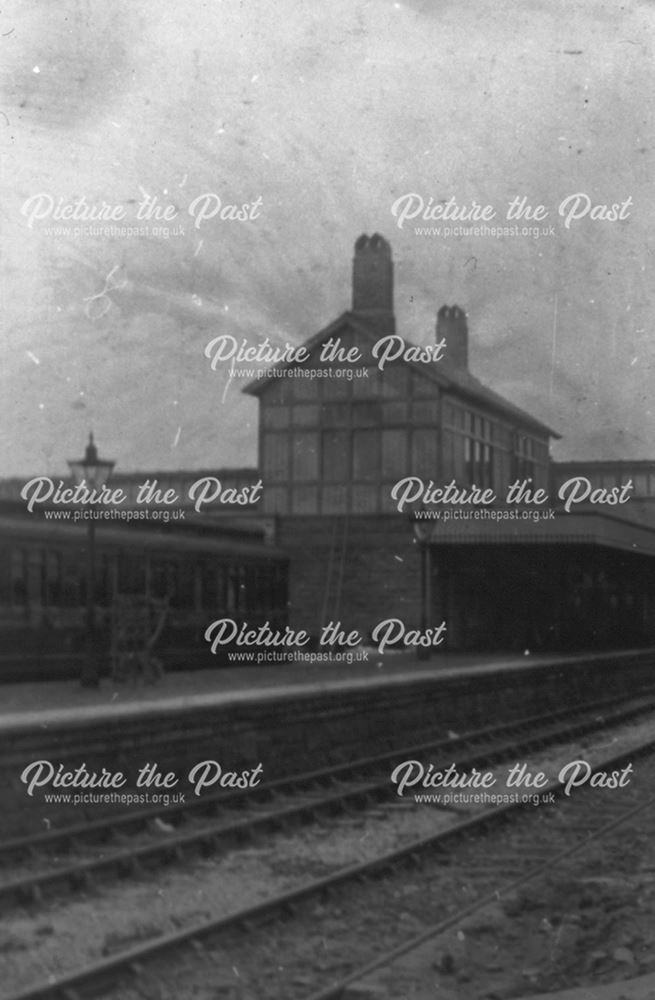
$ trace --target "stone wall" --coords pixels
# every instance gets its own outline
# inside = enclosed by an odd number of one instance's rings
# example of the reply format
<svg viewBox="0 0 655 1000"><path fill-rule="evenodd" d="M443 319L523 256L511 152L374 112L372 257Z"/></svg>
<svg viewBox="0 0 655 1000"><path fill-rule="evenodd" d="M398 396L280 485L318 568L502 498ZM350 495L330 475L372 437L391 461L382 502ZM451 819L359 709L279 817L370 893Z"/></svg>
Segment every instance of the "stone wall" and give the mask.
<svg viewBox="0 0 655 1000"><path fill-rule="evenodd" d="M219 761L224 770L251 769L262 763L264 782L393 749L402 750L421 742L522 717L562 710L586 699L619 698L628 690L634 693L653 682L653 652L640 653L606 654L501 668L485 667L446 672L434 661L434 675L403 672L392 677L356 678L327 690L325 683L283 693L271 690L204 699L202 707L151 706L149 710L107 708L90 724L63 720L55 725L0 727L0 837L5 838L89 820L126 809L115 804L80 806L45 801L44 794L75 789L38 788L30 798L19 776L32 761L45 760L72 771L84 763L88 771L122 771L128 779L125 790L132 791L139 768L154 761L161 772L173 770L181 779L175 790L194 795L186 776L193 765L206 759Z"/></svg>
<svg viewBox="0 0 655 1000"><path fill-rule="evenodd" d="M418 627L420 613L420 552L414 541L409 517L353 515L350 516L279 517L276 542L290 557L290 624L295 628L303 628L315 636L328 621L340 620L347 630L357 629L366 638L376 623L388 617L400 618L408 627Z"/></svg>

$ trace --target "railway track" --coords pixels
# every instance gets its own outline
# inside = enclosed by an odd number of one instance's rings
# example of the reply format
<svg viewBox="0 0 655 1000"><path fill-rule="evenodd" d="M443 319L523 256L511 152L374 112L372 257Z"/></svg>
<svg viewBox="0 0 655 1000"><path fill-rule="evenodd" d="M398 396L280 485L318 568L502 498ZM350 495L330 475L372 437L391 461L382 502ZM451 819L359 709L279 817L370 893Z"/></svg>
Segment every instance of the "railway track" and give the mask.
<svg viewBox="0 0 655 1000"><path fill-rule="evenodd" d="M437 754L436 770L455 761L459 770L491 765L517 752L533 751L598 729L600 712L603 726L620 723L655 710L655 695L626 700L622 705L605 700L554 715L536 716L444 739L432 740L401 749L265 784L249 790L197 797L181 805L137 811L0 843L0 909L23 903L41 904L42 899L88 889L101 882L139 874L169 864L182 863L196 853L204 856L248 843L256 836L319 820L346 810L366 808L389 797L389 766L395 761Z"/></svg>
<svg viewBox="0 0 655 1000"><path fill-rule="evenodd" d="M644 798L644 791L653 787L655 776L655 740L598 762L593 773L622 767L645 755L651 757L639 783L617 799L615 790L588 788L577 797L566 799L558 782L551 782L542 792L555 794L557 804L526 815L525 805L515 804L491 809L434 836L424 838L365 864L352 866L335 875L312 882L267 903L197 929L187 928L183 943L189 947L172 970L170 962L158 967L149 980L147 968L152 952L141 962L137 953L132 956L131 974L138 977L139 990L133 992L125 978L111 994L118 1000L132 1000L165 981L170 991L158 994L168 1000L197 994L185 991L192 982L196 991L214 980L217 946L224 956L223 963L243 972L235 993L241 1000L353 1000L352 986L379 972L430 939L459 925L490 904L496 905L541 878L558 876L564 893L576 870L570 864L600 843L615 839L614 850L624 854L627 836L634 824L650 812L648 829L653 840L655 797ZM403 997L402 984L392 992L384 989L373 995Z"/></svg>
<svg viewBox="0 0 655 1000"><path fill-rule="evenodd" d="M463 838L477 839L495 824L504 823L514 814L515 808L501 807L460 821L432 836L420 838L362 864L348 865L337 872L305 883L291 890L218 919L189 924L173 934L163 934L153 940L118 953L86 967L64 975L56 982L48 982L17 993L14 1000L32 1000L61 997L70 1000L108 990L125 976L149 977L148 970L175 952L184 967L184 951L190 949L195 961L207 953L206 942L228 941L232 949L252 948L259 924L273 925L276 955L283 953L285 943L279 939L288 919L299 917L303 935L307 933L309 916L326 915L331 929L321 940L335 940L331 908L320 901L354 884L369 893L368 880L376 879L373 897L380 887L380 877L415 865L434 855L442 860L449 859L452 848L463 843ZM540 746L598 727L598 703L574 719L572 712L565 713L569 719L551 721L536 733L536 719L523 720L519 727L493 726L493 741L488 731L480 731L461 738L460 750L465 747L470 753L468 759L489 765L510 753L525 752L527 746ZM280 982L269 972L265 979L266 992L245 993L243 996L288 998L305 995L316 971L311 971L316 955L313 951L292 982ZM322 814L356 801L370 802L373 791L381 786L378 781L363 781L358 788L338 789L327 795L321 793L317 811ZM363 769L383 766L400 755L396 752L343 767L314 773L312 782L334 779L333 771L346 775L360 775ZM603 729L617 720L636 716L654 707L648 699L639 698L612 712L604 705ZM448 752L448 764L454 760L452 740L409 748L413 754L440 746ZM351 961L356 967L330 997L341 996L349 981L362 976L362 964ZM314 815L318 804L315 800L300 806L309 810L308 816ZM120 986L120 998L127 996L128 982ZM389 795L389 778L385 774L384 793ZM236 797L223 795L213 806ZM262 816L245 818L258 824ZM457 766L464 768L466 762L459 757ZM638 751L645 754L650 747L642 746ZM297 789L300 779L294 779L293 789ZM270 942L271 933L267 928L265 938ZM380 908L373 900L370 905L374 910ZM320 926L312 934L321 936ZM484 739L487 744L483 751L480 745ZM263 943L263 953L271 949ZM627 751L634 758L637 750ZM170 996L184 996L183 991ZM275 825L281 825L279 814Z"/></svg>
<svg viewBox="0 0 655 1000"><path fill-rule="evenodd" d="M347 1000L351 986L373 978L411 952L468 921L487 907L512 902L532 883L549 880L563 896L579 879L582 859L602 846L610 849L618 859L618 869L605 874L625 877L633 866L634 857L623 867L627 845L636 832L640 847L646 840L650 845L655 827L655 795L645 793L653 789L655 777L655 739L626 753L607 758L595 767L593 772L621 769L642 755L649 758L639 782L621 789L621 796L616 796L616 789L589 786L569 799L562 795L562 785L554 782L545 791L557 795L557 806L544 806L541 816L524 816L525 823L513 825L510 844L496 830L496 837L485 838L483 859L477 834L486 817L479 817L468 839L455 843L456 830L442 837L442 847L449 839L454 848L436 860L441 870L439 907L425 908L422 930L414 935L403 933L402 921L396 921L395 943L383 953L364 961L354 955L349 958L350 970L335 977L331 983L310 993L303 992L303 1000ZM385 979L382 996L402 996L394 988L392 977ZM452 957L441 948L441 971L453 972L442 959ZM488 816L491 824L505 823L508 816ZM455 870L457 885L443 875L447 864L450 875ZM561 988L579 984L561 979L556 985ZM598 861L597 856L587 859L593 873ZM261 998L276 995L262 992L256 995ZM462 906L462 896L468 896L469 902ZM343 911L344 924L348 921L348 913ZM431 924L427 916L438 916ZM544 992L555 984L544 984ZM519 923L523 935L526 926ZM655 856L651 850L651 864Z"/></svg>

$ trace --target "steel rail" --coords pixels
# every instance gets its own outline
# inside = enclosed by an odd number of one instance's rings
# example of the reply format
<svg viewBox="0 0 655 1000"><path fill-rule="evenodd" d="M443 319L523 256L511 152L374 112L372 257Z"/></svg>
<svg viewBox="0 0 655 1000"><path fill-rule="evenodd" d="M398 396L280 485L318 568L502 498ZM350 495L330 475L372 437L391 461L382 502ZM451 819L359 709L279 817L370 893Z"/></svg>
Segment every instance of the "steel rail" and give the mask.
<svg viewBox="0 0 655 1000"><path fill-rule="evenodd" d="M238 801L252 812L242 819L211 824L201 829L161 836L149 844L128 846L105 855L22 876L0 883L0 905L6 906L12 902L40 903L45 891L57 887L60 892L92 888L96 876L139 874L144 867L154 863L183 862L191 849L207 855L219 849L221 843L238 844L257 834L315 820L323 814L343 811L349 806L363 808L388 794L389 779L387 774L380 778L362 783L354 781L345 787L330 791L308 801L280 806L265 812L258 811L261 802L247 800L247 792L238 795ZM583 734L598 728L598 721L588 714L599 709L595 706L582 711L580 718L559 725L549 717L533 717L463 736L456 741L439 741L389 753L359 762L362 767L380 766L387 760L448 747L449 759L436 763L436 770L453 762L453 742L470 747L473 735L476 742L491 732L495 735L499 729L511 736L510 741L483 746L456 761L460 770L478 765L489 765L516 752L539 748L565 738ZM350 765L315 772L292 779L292 790L305 791L319 779L335 781L338 773L358 771L358 761ZM619 708L603 718L603 726L655 709L655 700ZM272 784L261 789L271 799L274 790ZM231 800L225 795L214 800L211 806ZM445 811L457 813L462 811L454 807L444 807ZM546 726L541 730L535 728L540 722ZM520 736L527 728L530 735ZM83 826L77 836L86 832Z"/></svg>
<svg viewBox="0 0 655 1000"><path fill-rule="evenodd" d="M390 871L395 872L402 864L419 864L422 856L433 851L443 852L449 843L460 841L465 834L482 834L491 826L506 821L525 809L529 803L519 801L502 804L436 833L413 841L366 862L353 864L225 916L200 922L121 952L64 975L57 980L35 985L6 1000L79 1000L90 990L94 994L113 987L126 973L139 976L147 963L161 958L186 945L197 946L203 939L220 935L230 931L249 930L255 926L293 915L301 904L313 898L322 898L346 884L361 881ZM655 737L596 762L591 773L614 767L627 759L645 755L655 750ZM555 780L539 790L541 795L562 793L565 783ZM326 997L337 997L353 979L330 987ZM363 978L360 968L354 978ZM549 858L541 867L553 863Z"/></svg>
<svg viewBox="0 0 655 1000"><path fill-rule="evenodd" d="M462 908L451 914L445 919L403 942L380 957L367 963L332 985L310 995L304 1000L340 1000L349 986L388 966L406 954L415 950L427 941L442 934L490 904L499 902L504 896L550 872L562 862L592 844L602 840L621 826L655 806L655 795L633 808L626 811L570 846L560 851L516 878L485 894L466 907Z"/></svg>
<svg viewBox="0 0 655 1000"><path fill-rule="evenodd" d="M74 824L0 841L0 861L6 857L16 858L33 855L40 849L58 845L64 847L69 843L77 847L81 838L90 838L94 836L112 838L119 830L134 827L142 828L155 818L169 821L176 817L184 818L193 813L210 813L222 807L232 808L256 799L294 793L301 787L372 769L395 759L401 754L419 754L444 748L456 752L493 735L529 729L535 724L560 721L590 712L611 709L613 714L631 712L630 703L635 702L634 712L648 711L652 703L641 699L655 692L654 685L645 688L637 695L630 695L622 702L614 698L601 699L554 712L533 715L462 733L457 736L426 741L407 747L395 748L376 755L368 756L268 782L253 789L212 793L184 803L130 811L93 821Z"/></svg>

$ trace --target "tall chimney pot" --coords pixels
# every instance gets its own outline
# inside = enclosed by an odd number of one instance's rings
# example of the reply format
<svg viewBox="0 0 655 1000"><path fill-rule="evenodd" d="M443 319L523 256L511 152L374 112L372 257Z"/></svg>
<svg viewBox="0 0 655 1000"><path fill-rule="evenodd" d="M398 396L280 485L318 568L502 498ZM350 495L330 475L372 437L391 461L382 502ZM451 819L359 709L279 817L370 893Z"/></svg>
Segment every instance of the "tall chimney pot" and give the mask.
<svg viewBox="0 0 655 1000"><path fill-rule="evenodd" d="M360 235L354 246L352 311L378 321L378 325L393 326L393 264L390 244L382 236L376 233L369 238L366 234Z"/></svg>
<svg viewBox="0 0 655 1000"><path fill-rule="evenodd" d="M444 338L446 342L445 351L445 358L449 359L456 368L463 369L468 369L468 330L466 313L455 304L451 307L444 305L437 313L436 335L437 343Z"/></svg>

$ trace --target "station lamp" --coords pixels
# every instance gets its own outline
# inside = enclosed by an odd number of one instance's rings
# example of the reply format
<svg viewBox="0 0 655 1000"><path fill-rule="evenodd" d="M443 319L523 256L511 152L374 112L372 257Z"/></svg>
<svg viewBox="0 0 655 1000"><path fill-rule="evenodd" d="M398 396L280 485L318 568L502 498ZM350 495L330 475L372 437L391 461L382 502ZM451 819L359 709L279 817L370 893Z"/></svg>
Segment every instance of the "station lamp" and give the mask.
<svg viewBox="0 0 655 1000"><path fill-rule="evenodd" d="M93 515L93 505L89 505L86 556L86 653L80 679L81 685L85 687L97 687L99 683L99 673L97 659L95 624L95 523ZM100 459L91 432L83 459L68 461L70 471L76 485L84 484L89 489L100 490L107 482L116 463Z"/></svg>
<svg viewBox="0 0 655 1000"><path fill-rule="evenodd" d="M420 558L420 631L424 635L428 625L429 609L428 605L430 600L429 592L430 588L429 583L430 568L429 549L429 543L431 539L433 526L429 520L422 520L415 516L412 520L412 528L415 542L419 544ZM418 646L417 657L420 661L430 658L430 647Z"/></svg>

